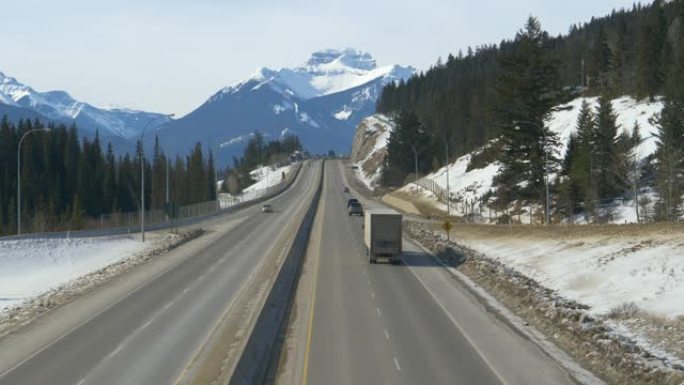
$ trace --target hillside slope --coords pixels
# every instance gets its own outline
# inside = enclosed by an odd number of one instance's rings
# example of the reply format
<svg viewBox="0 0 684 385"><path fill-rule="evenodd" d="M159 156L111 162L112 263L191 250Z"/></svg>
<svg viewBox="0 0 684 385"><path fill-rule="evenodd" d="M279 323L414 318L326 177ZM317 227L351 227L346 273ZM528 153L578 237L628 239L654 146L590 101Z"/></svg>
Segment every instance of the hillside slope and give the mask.
<svg viewBox="0 0 684 385"><path fill-rule="evenodd" d="M487 222L494 219L498 213L492 212L484 204L479 207L483 197L494 191L493 180L499 170L499 165L496 161L486 162L470 162L493 142L482 148L458 158L448 166L449 187L452 205L451 210L452 215L463 215L474 212L481 216L480 220ZM389 135L374 135L373 133L380 130L386 132L391 129L391 125L383 115L377 115L363 121L357 130L354 148L358 150L352 153L352 160L359 167L358 175L370 188L374 188L379 180L381 160L386 150L386 141ZM639 124L642 141L637 150L637 155L642 162L656 151L657 129L651 120L662 108L662 102L658 101L651 103L646 100L638 101L628 96L623 96L612 101L620 130L631 134L635 123ZM570 137L575 130L577 118L583 101L587 101L595 109L598 105L598 98L578 98L556 108L547 121L548 128L557 134L560 142L559 153L561 158L565 153ZM447 167L442 167L421 179L421 198L437 202L437 195L445 193L447 189ZM635 222L634 201L623 201L614 207L613 223ZM537 222L539 207L522 209L528 214L513 218L523 223ZM415 185L409 184L399 191L405 193L415 193ZM569 218L568 220L581 223L583 218ZM445 209L447 206L434 204L438 208ZM648 195L653 195L648 189L643 192ZM551 174L550 181L554 180L555 176Z"/></svg>

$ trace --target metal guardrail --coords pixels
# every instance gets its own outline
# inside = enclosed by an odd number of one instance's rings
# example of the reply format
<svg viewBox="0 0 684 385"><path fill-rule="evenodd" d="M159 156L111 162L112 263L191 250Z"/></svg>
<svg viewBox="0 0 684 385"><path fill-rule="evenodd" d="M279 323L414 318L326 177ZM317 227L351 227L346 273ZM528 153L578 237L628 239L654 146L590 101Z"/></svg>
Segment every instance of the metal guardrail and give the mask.
<svg viewBox="0 0 684 385"><path fill-rule="evenodd" d="M301 169L302 162L298 162L293 172L289 173L284 181L277 185L260 190L247 200L234 200L228 205L221 207L220 199L179 207L175 218L168 218L164 210L151 210L145 212L145 231L152 231L192 225L213 217L233 212L245 207L253 205L276 196L286 190L296 179ZM140 232L140 219L139 212L119 213L105 214L101 216L99 227L81 230L52 232L30 233L0 237L0 240L10 240L48 238L52 239L61 238L81 238L130 234Z"/></svg>

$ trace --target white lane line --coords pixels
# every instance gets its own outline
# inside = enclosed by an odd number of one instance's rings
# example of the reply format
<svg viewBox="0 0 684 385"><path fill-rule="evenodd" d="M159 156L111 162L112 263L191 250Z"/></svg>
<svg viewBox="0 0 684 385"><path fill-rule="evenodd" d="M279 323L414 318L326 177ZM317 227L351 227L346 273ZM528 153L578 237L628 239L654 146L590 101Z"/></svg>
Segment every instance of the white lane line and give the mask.
<svg viewBox="0 0 684 385"><path fill-rule="evenodd" d="M215 264L211 266L209 270L211 272L213 272L215 270L216 266Z"/></svg>
<svg viewBox="0 0 684 385"><path fill-rule="evenodd" d="M154 320L154 318L150 319L139 329L141 330L145 329L151 325Z"/></svg>
<svg viewBox="0 0 684 385"><path fill-rule="evenodd" d="M166 310L170 308L173 304L173 301L168 302L164 307L164 310Z"/></svg>
<svg viewBox="0 0 684 385"><path fill-rule="evenodd" d="M202 274L199 278L199 280L204 280L205 276L205 274Z"/></svg>
<svg viewBox="0 0 684 385"><path fill-rule="evenodd" d="M388 339L389 341L390 337L387 328L386 330L385 328L384 332L386 339Z"/></svg>
<svg viewBox="0 0 684 385"><path fill-rule="evenodd" d="M367 271L365 267L363 270L363 274L367 275Z"/></svg>
<svg viewBox="0 0 684 385"><path fill-rule="evenodd" d="M190 290L190 288L188 287L184 289L182 294L187 294Z"/></svg>
<svg viewBox="0 0 684 385"><path fill-rule="evenodd" d="M375 298L375 293L373 292L371 292L371 298Z"/></svg>
<svg viewBox="0 0 684 385"><path fill-rule="evenodd" d="M115 350L113 352L109 354L109 357L112 357L118 353L125 347L126 343L127 342L122 342L124 343L119 344Z"/></svg>
<svg viewBox="0 0 684 385"><path fill-rule="evenodd" d="M85 382L85 378L81 379L77 384L78 385L83 385Z"/></svg>
<svg viewBox="0 0 684 385"><path fill-rule="evenodd" d="M401 367L400 366L397 358L395 357L393 358L395 366L395 367L397 371L401 371Z"/></svg>
<svg viewBox="0 0 684 385"><path fill-rule="evenodd" d="M380 316L381 316L381 312L380 308L376 307L377 314Z"/></svg>

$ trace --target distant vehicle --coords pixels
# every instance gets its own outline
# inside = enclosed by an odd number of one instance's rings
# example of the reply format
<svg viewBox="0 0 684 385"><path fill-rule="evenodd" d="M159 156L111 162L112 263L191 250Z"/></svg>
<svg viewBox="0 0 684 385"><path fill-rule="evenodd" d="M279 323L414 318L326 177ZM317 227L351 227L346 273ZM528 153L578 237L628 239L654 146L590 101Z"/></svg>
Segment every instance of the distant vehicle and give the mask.
<svg viewBox="0 0 684 385"><path fill-rule="evenodd" d="M349 205L348 210L349 216L356 215L363 216L364 214L362 205L358 202L353 202Z"/></svg>
<svg viewBox="0 0 684 385"><path fill-rule="evenodd" d="M272 213L273 211L272 205L270 204L264 204L262 207L262 212L265 213Z"/></svg>
<svg viewBox="0 0 684 385"><path fill-rule="evenodd" d="M402 215L390 210L379 210L369 210L366 214L364 222L364 242L367 250L367 254L370 263L375 263L384 260L390 263L400 263L399 257L402 252Z"/></svg>
<svg viewBox="0 0 684 385"><path fill-rule="evenodd" d="M353 198L349 198L347 204L347 208L349 208L352 203L356 202L357 203L361 203L357 200L359 199Z"/></svg>
<svg viewBox="0 0 684 385"><path fill-rule="evenodd" d="M344 188L344 192L347 193L351 192L350 191L349 187L345 186Z"/></svg>

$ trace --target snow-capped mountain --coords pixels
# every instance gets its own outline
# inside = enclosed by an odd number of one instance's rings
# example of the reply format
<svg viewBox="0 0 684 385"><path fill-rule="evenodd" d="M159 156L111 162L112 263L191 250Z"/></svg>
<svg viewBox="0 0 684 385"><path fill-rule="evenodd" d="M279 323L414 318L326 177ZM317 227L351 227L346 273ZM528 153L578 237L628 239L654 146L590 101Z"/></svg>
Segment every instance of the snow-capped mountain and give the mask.
<svg viewBox="0 0 684 385"><path fill-rule="evenodd" d="M161 136L174 153L185 154L195 142L199 141L212 148L221 163L226 164L233 155L240 155L246 141L255 130L259 130L269 139L276 139L287 133L298 135L307 149L315 153L326 152L331 149L340 152L348 153L355 128L362 119L374 113L375 104L382 89L386 84L408 78L416 71L412 68L397 65L377 66L375 59L368 53L350 49L340 50L326 50L313 53L309 60L299 67L276 69L261 68L248 78L219 91L193 112L180 119L170 122L159 128Z"/></svg>
<svg viewBox="0 0 684 385"><path fill-rule="evenodd" d="M98 108L86 103L77 101L64 91L57 91L39 92L11 77L6 76L0 71L0 109L13 120L34 114L54 122L70 123L74 121L79 128L81 134L91 135L98 129L103 136L130 139L138 136L143 128L150 120L154 118L153 125L160 125L171 120L165 115L121 108Z"/></svg>

